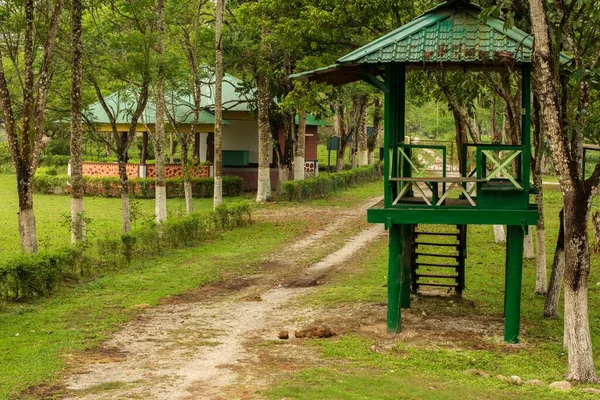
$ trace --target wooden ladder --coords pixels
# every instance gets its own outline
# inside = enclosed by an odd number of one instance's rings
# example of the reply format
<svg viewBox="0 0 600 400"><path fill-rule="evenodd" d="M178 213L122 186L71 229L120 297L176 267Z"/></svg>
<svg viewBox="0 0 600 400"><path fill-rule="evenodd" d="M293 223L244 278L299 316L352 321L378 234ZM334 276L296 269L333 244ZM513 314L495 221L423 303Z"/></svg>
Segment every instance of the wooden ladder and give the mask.
<svg viewBox="0 0 600 400"><path fill-rule="evenodd" d="M412 281L411 285L413 293L417 293L421 286L446 287L460 295L465 287L466 230L466 225L437 226L434 230L431 225L413 225L413 230L411 251Z"/></svg>

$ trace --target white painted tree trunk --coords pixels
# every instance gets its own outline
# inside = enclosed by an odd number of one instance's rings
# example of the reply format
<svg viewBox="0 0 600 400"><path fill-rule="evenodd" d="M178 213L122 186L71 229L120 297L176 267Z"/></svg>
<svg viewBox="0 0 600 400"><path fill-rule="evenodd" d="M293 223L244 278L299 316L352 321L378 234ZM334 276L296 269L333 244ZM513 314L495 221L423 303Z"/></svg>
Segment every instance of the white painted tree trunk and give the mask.
<svg viewBox="0 0 600 400"><path fill-rule="evenodd" d="M524 250L523 255L525 259L533 259L534 257L533 239L532 234L532 228L530 227L526 236L525 234L524 243Z"/></svg>
<svg viewBox="0 0 600 400"><path fill-rule="evenodd" d="M359 166L365 166L369 165L369 157L368 150L360 150L359 161Z"/></svg>
<svg viewBox="0 0 600 400"><path fill-rule="evenodd" d="M270 165L269 161L272 150L271 136L269 120L269 106L270 98L267 79L260 73L257 78L258 104L258 164L258 172L257 193L256 202L263 202L268 201L271 195Z"/></svg>
<svg viewBox="0 0 600 400"><path fill-rule="evenodd" d="M575 290L572 289L571 285L565 284L565 342L568 353L569 374L567 378L570 380L588 382L597 380L594 370L593 354L590 335L590 331L588 315L588 289L587 282L581 282L582 286Z"/></svg>
<svg viewBox="0 0 600 400"><path fill-rule="evenodd" d="M306 127L306 113L303 109L299 113L299 120L297 137L296 150L294 160L294 180L297 181L303 180L305 177L305 149Z"/></svg>
<svg viewBox="0 0 600 400"><path fill-rule="evenodd" d="M506 242L506 238L503 226L501 225L493 225L493 229L495 241L496 244L504 243Z"/></svg>
<svg viewBox="0 0 600 400"><path fill-rule="evenodd" d="M166 191L166 186L156 186L155 191L155 204L156 222L161 223L167 220L167 211L166 198L167 200Z"/></svg>
<svg viewBox="0 0 600 400"><path fill-rule="evenodd" d="M299 180L303 180L305 177L305 168L304 166L305 162L305 158L303 157L296 156L294 159L294 180L299 181Z"/></svg>
<svg viewBox="0 0 600 400"><path fill-rule="evenodd" d="M354 150L354 143L350 154L350 160L351 168L353 169L358 167L358 163L357 154Z"/></svg>
<svg viewBox="0 0 600 400"><path fill-rule="evenodd" d="M33 253L37 252L38 247L37 243L36 224L33 208L29 208L25 209L20 209L18 214L20 238L21 240L21 247L23 251L29 253Z"/></svg>
<svg viewBox="0 0 600 400"><path fill-rule="evenodd" d="M74 245L77 241L81 241L85 240L85 234L84 211L84 201L83 197L72 197L71 200L71 241Z"/></svg>
<svg viewBox="0 0 600 400"><path fill-rule="evenodd" d="M124 233L129 233L131 230L130 207L129 199L129 195L126 193L121 192L122 214L122 221L123 225L122 228Z"/></svg>
<svg viewBox="0 0 600 400"><path fill-rule="evenodd" d="M368 154L368 164L369 166L373 166L374 165L374 161L375 155L374 151L369 151Z"/></svg>
<svg viewBox="0 0 600 400"><path fill-rule="evenodd" d="M192 185L190 181L185 179L184 184L184 189L186 208L186 212L189 216L193 211L193 202L192 189Z"/></svg>

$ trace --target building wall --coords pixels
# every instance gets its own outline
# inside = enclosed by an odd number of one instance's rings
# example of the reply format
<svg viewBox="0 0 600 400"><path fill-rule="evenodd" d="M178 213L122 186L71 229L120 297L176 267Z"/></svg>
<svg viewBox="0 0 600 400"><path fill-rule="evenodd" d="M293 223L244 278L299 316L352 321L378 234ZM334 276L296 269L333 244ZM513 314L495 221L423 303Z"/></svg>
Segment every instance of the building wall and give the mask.
<svg viewBox="0 0 600 400"><path fill-rule="evenodd" d="M249 164L258 164L258 123L254 120L227 120L231 124L223 126L223 150L249 150ZM271 153L269 161L273 163L273 156Z"/></svg>

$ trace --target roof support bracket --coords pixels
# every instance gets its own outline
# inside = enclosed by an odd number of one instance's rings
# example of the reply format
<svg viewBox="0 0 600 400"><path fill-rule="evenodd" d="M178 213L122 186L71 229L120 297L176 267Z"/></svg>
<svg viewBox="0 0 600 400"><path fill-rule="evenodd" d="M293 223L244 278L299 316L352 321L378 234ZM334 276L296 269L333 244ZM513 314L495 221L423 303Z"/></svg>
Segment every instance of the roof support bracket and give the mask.
<svg viewBox="0 0 600 400"><path fill-rule="evenodd" d="M388 86L381 80L373 74L366 70L362 70L362 72L356 73L356 76L367 83L376 88L382 91L387 94L389 90Z"/></svg>

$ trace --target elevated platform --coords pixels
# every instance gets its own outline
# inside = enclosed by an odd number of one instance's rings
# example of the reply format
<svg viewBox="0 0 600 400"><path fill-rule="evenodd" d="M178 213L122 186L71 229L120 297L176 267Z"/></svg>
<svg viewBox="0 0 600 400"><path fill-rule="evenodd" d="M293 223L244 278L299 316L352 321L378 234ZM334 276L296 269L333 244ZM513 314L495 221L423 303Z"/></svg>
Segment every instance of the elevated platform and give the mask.
<svg viewBox="0 0 600 400"><path fill-rule="evenodd" d="M538 210L536 204L530 204L527 210L490 209L467 207L470 203L465 199L447 199L444 207L430 208L422 206L426 204L421 198L406 198L416 205L412 208L406 203L401 207L384 208L384 200L367 210L367 218L369 223L383 223L387 226L394 224L447 224L466 225L473 224L496 225L515 225L519 226L536 225L538 217Z"/></svg>

